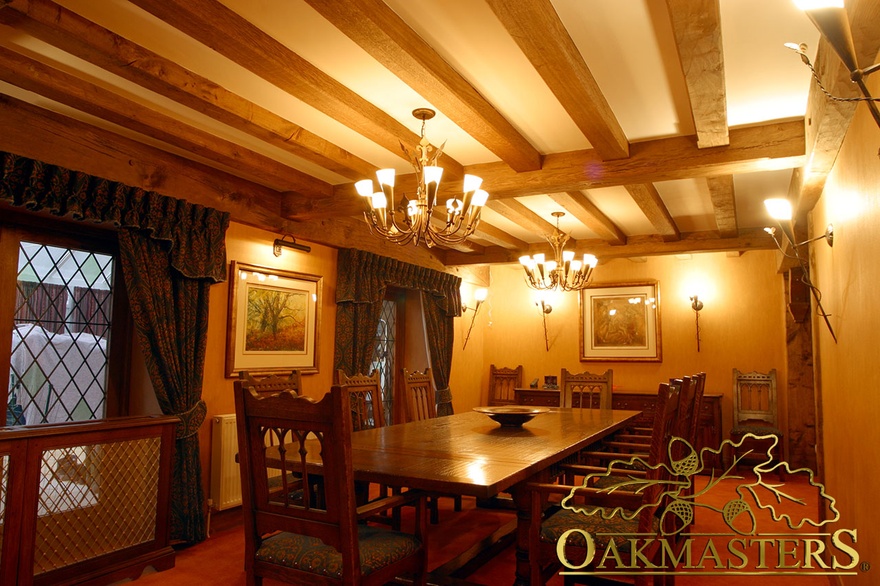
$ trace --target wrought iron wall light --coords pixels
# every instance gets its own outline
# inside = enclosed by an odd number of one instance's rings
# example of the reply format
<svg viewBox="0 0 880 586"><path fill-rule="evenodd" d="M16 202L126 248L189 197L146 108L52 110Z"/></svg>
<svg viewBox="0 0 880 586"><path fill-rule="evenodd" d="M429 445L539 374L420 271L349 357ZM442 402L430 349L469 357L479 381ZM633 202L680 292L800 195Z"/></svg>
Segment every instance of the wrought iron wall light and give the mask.
<svg viewBox="0 0 880 586"><path fill-rule="evenodd" d="M699 324L700 311L704 308L704 303L699 300L699 296L695 294L689 298L691 302L691 307L693 310L695 315L696 333L696 338L697 352L700 352L701 346L700 323Z"/></svg>
<svg viewBox="0 0 880 586"><path fill-rule="evenodd" d="M803 61L810 69L819 87L828 98L837 101L862 101L866 102L876 123L880 126L880 113L876 104L878 98L872 97L864 81L864 77L880 69L880 62L863 69L859 69L851 31L843 0L794 0L797 7L804 11L822 35L836 52L850 73L850 79L857 84L864 97L850 98L842 98L832 95L825 87L806 54L807 46L803 44L786 43L785 46L797 52Z"/></svg>
<svg viewBox="0 0 880 586"><path fill-rule="evenodd" d="M549 351L549 337L548 333L546 315L552 312L552 306L543 298L542 298L535 302L535 305L539 307L542 317L543 326L545 341L545 345L546 351Z"/></svg>
<svg viewBox="0 0 880 586"><path fill-rule="evenodd" d="M548 261L543 253L532 256L524 255L519 260L525 271L526 283L530 288L541 291L561 290L566 291L578 291L586 288L591 284L593 270L597 264L597 258L591 254L583 254L583 260L576 260L574 251L565 251L564 246L571 237L559 229L559 219L566 214L560 211L551 213L556 219L556 227L553 234L546 237L553 250L553 259Z"/></svg>
<svg viewBox="0 0 880 586"><path fill-rule="evenodd" d="M282 247L285 247L305 252L310 252L311 248L309 246L297 243L295 237L289 234L284 234L281 239L276 239L273 244L273 252L276 257L280 257L282 252ZM290 236L291 241L284 240Z"/></svg>
<svg viewBox="0 0 880 586"><path fill-rule="evenodd" d="M432 223L443 169L436 164L446 143L437 148L425 138L425 122L435 116L435 111L427 108L420 108L413 111L413 116L422 121L421 138L414 156L401 142L401 148L415 169L418 183L415 199L408 199L405 194L398 203L394 198L395 169L381 169L376 173L380 191L374 191L373 180L365 179L355 183L356 192L367 200L370 209L365 214L365 218L372 232L396 244L403 245L413 242L417 245L423 240L428 247L459 244L474 233L479 222L481 210L488 198L488 193L481 189L482 179L474 175L466 174L463 181L463 191L460 197L453 197L446 200L445 213L441 211L436 219L439 228Z"/></svg>
<svg viewBox="0 0 880 586"><path fill-rule="evenodd" d="M834 236L833 225L829 224L824 234L800 242L796 241L792 224L792 207L790 202L783 198L773 198L763 201L770 217L776 220L788 246L786 247L783 242L777 236L777 231L775 227L765 227L765 231L772 237L777 247L784 256L797 262L802 271L801 281L809 290L816 304L816 312L824 321L834 342L837 343L837 338L829 319L830 315L824 309L821 302L822 295L820 290L812 282L809 269L808 256L801 255L800 248L823 238L831 248L833 246Z"/></svg>
<svg viewBox="0 0 880 586"><path fill-rule="evenodd" d="M471 322L464 341L463 351L466 347L478 313L480 308L487 297L489 291L485 288L477 288L474 293L475 306L473 308L474 311ZM470 308L465 305L462 305L462 311L466 312Z"/></svg>

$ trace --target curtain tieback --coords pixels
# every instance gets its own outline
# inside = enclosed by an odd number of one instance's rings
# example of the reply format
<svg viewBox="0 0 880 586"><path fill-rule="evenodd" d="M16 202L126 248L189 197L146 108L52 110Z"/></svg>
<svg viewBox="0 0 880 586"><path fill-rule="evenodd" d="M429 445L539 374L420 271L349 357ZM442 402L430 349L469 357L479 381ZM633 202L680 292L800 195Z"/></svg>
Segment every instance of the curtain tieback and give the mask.
<svg viewBox="0 0 880 586"><path fill-rule="evenodd" d="M452 403L452 395L451 391L449 387L445 387L436 391L436 403Z"/></svg>
<svg viewBox="0 0 880 586"><path fill-rule="evenodd" d="M206 417L207 409L206 404L203 400L199 400L192 408L184 412L175 414L180 420L180 424L177 428L176 437L177 440L188 438L198 433L200 427Z"/></svg>

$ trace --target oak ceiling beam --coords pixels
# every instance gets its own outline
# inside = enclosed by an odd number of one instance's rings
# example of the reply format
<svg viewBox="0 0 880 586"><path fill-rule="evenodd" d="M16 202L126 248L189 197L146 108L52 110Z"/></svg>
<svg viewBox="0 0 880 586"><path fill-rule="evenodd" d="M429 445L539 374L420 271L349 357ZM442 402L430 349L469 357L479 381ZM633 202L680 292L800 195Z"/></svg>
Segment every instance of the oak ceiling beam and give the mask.
<svg viewBox="0 0 880 586"><path fill-rule="evenodd" d="M676 46L688 93L697 135L698 148L723 146L729 144L729 132L727 119L726 94L719 0L666 0L667 9L675 38Z"/></svg>
<svg viewBox="0 0 880 586"><path fill-rule="evenodd" d="M0 78L4 81L120 126L164 142L231 169L248 180L279 190L294 190L316 195L332 195L331 185L265 156L186 124L101 87L0 46Z"/></svg>
<svg viewBox="0 0 880 586"><path fill-rule="evenodd" d="M730 129L730 145L711 149L698 149L692 136L676 137L632 143L628 159L603 161L593 149L546 155L542 170L515 174L505 164L491 163L467 166L467 172L482 176L484 188L495 199L662 181L792 168L802 165L804 161L804 127L802 119Z"/></svg>
<svg viewBox="0 0 880 586"><path fill-rule="evenodd" d="M760 228L741 230L736 238L720 238L715 231L683 233L681 239L673 242L665 242L658 236L630 236L626 245L612 245L599 239L578 241L575 248L576 255L588 252L596 255L601 263L609 260L675 254L686 254L708 252L767 250L775 249L772 239ZM447 250L442 259L447 267L477 264L517 264L520 253L499 247L488 247L483 255L470 255ZM550 247L546 244L533 244L523 253L550 252Z"/></svg>
<svg viewBox="0 0 880 586"><path fill-rule="evenodd" d="M179 199L229 212L239 221L277 232L282 224L279 214L277 193L273 190L116 134L4 95L0 95L0 149L37 160Z"/></svg>
<svg viewBox="0 0 880 586"><path fill-rule="evenodd" d="M371 175L377 167L289 121L156 54L105 29L48 0L14 0L0 10L0 21L167 98L177 102L238 130L251 135L304 160L352 180Z"/></svg>
<svg viewBox="0 0 880 586"><path fill-rule="evenodd" d="M594 204L580 191L550 194L550 197L601 238L609 243L618 245L626 243L627 237L619 227L615 224Z"/></svg>
<svg viewBox="0 0 880 586"><path fill-rule="evenodd" d="M532 211L523 204L513 199L505 200L489 200L485 207L487 207L505 218L528 230L545 236L549 236L555 232L555 226Z"/></svg>
<svg viewBox="0 0 880 586"><path fill-rule="evenodd" d="M394 118L322 71L239 15L216 0L131 0L136 5L212 49L393 153L403 157L400 142L418 144L420 137ZM459 177L463 176L462 165L446 154L442 154L439 163L450 176Z"/></svg>
<svg viewBox="0 0 880 586"><path fill-rule="evenodd" d="M798 167L804 163L804 121L774 122L731 130L731 145L712 149L698 149L692 137L676 137L633 143L630 159L603 161L593 149L546 155L541 171L514 173L505 163L492 163L467 166L466 171L483 177L483 185L490 195L489 202L510 198L659 181L695 178ZM323 217L355 215L363 211L363 205L352 184L335 185L332 198L311 198L295 194L285 194L288 200L287 211L291 219L307 220ZM416 178L414 174L395 177L395 192L416 192ZM447 182L441 185L441 191L459 189L461 182Z"/></svg>
<svg viewBox="0 0 880 586"><path fill-rule="evenodd" d="M598 155L603 159L626 158L629 154L629 143L625 134L582 56L549 0L486 0L489 5L577 126L588 139Z"/></svg>
<svg viewBox="0 0 880 586"><path fill-rule="evenodd" d="M475 88L414 31L382 0L347 0L343 2L328 2L324 0L306 0L315 10L418 93L426 97L455 123L516 171L538 170L541 165L541 154Z"/></svg>
<svg viewBox="0 0 880 586"><path fill-rule="evenodd" d="M804 219L817 203L822 193L827 177L831 170L856 111L859 103L832 100L825 95L811 78L807 107L806 143L809 157L802 171L800 192L792 199L796 221ZM853 28L853 41L859 64L864 67L873 64L880 49L880 27L875 26L880 20L880 0L859 0L846 3L847 9ZM853 98L862 96L859 89L850 79L850 74L837 54L825 39L821 37L814 66L823 83L832 95L842 98Z"/></svg>
<svg viewBox="0 0 880 586"><path fill-rule="evenodd" d="M626 185L625 188L664 241L672 241L681 239L681 235L673 219L655 186L650 184L638 184Z"/></svg>
<svg viewBox="0 0 880 586"><path fill-rule="evenodd" d="M497 246L518 250L522 250L528 248L528 243L488 223L481 219L474 234L474 238L487 241Z"/></svg>
<svg viewBox="0 0 880 586"><path fill-rule="evenodd" d="M716 223L719 233L723 237L735 237L738 233L734 183L733 176L729 175L707 177L707 181L714 212Z"/></svg>
<svg viewBox="0 0 880 586"><path fill-rule="evenodd" d="M387 242L372 235L362 219L346 218L300 223L283 220L279 212L279 195L276 191L62 115L0 94L0 150L5 151L165 195L228 212L234 221L281 234L292 233L298 238L336 248L355 247L417 265L444 271L445 267L438 259L438 251L430 251L424 247L389 247Z"/></svg>

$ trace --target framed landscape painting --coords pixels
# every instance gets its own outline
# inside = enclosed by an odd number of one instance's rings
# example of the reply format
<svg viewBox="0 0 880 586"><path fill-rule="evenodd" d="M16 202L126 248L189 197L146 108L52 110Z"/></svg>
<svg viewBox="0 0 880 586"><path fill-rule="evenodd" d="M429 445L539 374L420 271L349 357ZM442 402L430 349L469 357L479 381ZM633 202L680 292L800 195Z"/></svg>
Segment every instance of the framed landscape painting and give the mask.
<svg viewBox="0 0 880 586"><path fill-rule="evenodd" d="M639 283L606 284L582 290L580 296L580 361L662 361L659 309L659 285L655 282L641 282Z"/></svg>
<svg viewBox="0 0 880 586"><path fill-rule="evenodd" d="M304 373L317 372L322 280L319 276L268 268L232 261L230 265L226 368L226 376L230 377L243 370L259 373L297 369Z"/></svg>

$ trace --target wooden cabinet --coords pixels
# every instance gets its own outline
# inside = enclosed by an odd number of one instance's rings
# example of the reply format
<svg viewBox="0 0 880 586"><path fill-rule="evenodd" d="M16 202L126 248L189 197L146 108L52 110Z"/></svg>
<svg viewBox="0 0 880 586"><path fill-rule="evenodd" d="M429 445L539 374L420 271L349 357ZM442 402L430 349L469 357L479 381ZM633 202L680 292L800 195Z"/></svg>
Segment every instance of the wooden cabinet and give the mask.
<svg viewBox="0 0 880 586"><path fill-rule="evenodd" d="M722 440L721 407L722 395L705 393L703 398L698 428L699 440L696 449L707 447L718 450ZM647 427L652 426L656 407L656 394L629 392L615 392L612 396L612 408L624 410L638 410L643 412L636 425ZM543 389L519 388L514 391L519 405L558 407L560 403L560 389ZM573 407L580 407L580 399L579 395L573 395ZM598 408L599 395L595 394L592 398L593 407Z"/></svg>

